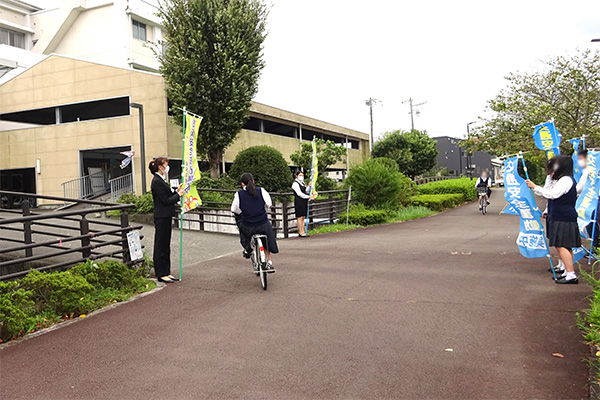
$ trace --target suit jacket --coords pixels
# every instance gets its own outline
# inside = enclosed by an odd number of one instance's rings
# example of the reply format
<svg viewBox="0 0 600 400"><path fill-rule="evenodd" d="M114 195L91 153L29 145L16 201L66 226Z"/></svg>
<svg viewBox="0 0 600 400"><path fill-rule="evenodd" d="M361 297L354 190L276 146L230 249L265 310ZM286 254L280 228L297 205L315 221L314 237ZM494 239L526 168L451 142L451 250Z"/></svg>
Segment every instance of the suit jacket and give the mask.
<svg viewBox="0 0 600 400"><path fill-rule="evenodd" d="M172 190L165 180L157 174L155 174L151 183L151 191L153 196L154 210L154 218L172 218L175 214L175 209L174 205L180 200L180 196Z"/></svg>

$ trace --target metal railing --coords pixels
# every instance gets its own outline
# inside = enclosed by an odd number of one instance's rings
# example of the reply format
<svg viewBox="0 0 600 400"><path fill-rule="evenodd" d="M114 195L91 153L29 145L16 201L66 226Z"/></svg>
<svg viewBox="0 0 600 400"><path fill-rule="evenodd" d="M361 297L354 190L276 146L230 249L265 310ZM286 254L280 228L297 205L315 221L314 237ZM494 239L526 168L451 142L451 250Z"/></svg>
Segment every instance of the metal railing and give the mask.
<svg viewBox="0 0 600 400"><path fill-rule="evenodd" d="M131 231L141 229L142 225L130 226L127 210L135 206L130 204L117 204L86 200L56 197L6 191L0 191L0 196L8 198L12 197L42 199L88 205L91 207L69 211L58 211L34 212L30 207L30 201L21 202L21 210L0 208L0 280L14 279L27 274L30 268L42 271L64 268L89 259L93 260L108 257L121 259L126 263L130 263L127 233ZM96 220L88 215L112 210L120 210L120 221Z"/></svg>
<svg viewBox="0 0 600 400"><path fill-rule="evenodd" d="M65 182L61 184L63 191L63 195L65 198L78 199L86 199L105 194L109 192L109 170L105 170L100 172L88 175Z"/></svg>
<svg viewBox="0 0 600 400"><path fill-rule="evenodd" d="M202 206L195 210L184 214L183 228L187 229L228 233L237 233L237 226L233 215L230 210L231 201L236 190L212 189L203 188L198 190L203 200ZM323 224L332 224L338 219L338 215L346 210L350 190L319 191L319 197L310 203L308 220L310 229ZM283 237L287 238L292 234L298 232L293 197L293 193L270 193L274 203L268 215L274 230ZM179 228L179 216L175 218L175 225Z"/></svg>
<svg viewBox="0 0 600 400"><path fill-rule="evenodd" d="M125 175L115 178L109 180L110 191L111 195L110 199L114 202L118 200L120 196L126 193L133 193L133 174L129 174Z"/></svg>

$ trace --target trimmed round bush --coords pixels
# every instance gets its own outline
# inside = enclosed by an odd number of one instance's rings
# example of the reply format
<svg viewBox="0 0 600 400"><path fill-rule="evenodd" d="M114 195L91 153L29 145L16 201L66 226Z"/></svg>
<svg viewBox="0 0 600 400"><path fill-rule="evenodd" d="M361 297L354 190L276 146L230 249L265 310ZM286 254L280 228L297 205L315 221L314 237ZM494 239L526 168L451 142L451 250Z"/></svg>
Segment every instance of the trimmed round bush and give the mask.
<svg viewBox="0 0 600 400"><path fill-rule="evenodd" d="M263 187L270 192L286 192L290 191L293 178L291 171L281 152L269 146L264 145L250 147L238 153L232 165L229 175L238 182L243 173L250 172L254 176L257 186Z"/></svg>
<svg viewBox="0 0 600 400"><path fill-rule="evenodd" d="M346 185L352 187L352 198L362 204L369 208L396 208L402 205L408 204L413 190L413 185L410 179L401 173L397 171L397 166L393 160L381 158L376 159L368 159L363 164L352 167L345 182Z"/></svg>

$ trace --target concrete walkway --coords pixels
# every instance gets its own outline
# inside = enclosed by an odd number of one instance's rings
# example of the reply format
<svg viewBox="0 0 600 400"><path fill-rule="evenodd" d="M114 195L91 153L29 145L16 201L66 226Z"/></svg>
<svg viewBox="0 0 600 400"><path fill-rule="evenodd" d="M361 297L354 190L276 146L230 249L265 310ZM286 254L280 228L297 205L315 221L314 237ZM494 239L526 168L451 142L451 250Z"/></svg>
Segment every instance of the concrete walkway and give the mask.
<svg viewBox="0 0 600 400"><path fill-rule="evenodd" d="M588 369L584 359L589 352L575 326L575 311L585 307L590 288L584 284L563 286L553 284L545 259L528 260L520 256L514 242L518 227L517 217L496 215L504 202L497 194L487 216L480 215L475 203L425 219L303 239L281 241L281 253L274 258L278 272L270 276L268 292L262 290L247 261L237 254L188 266L184 281L167 287L158 293L0 351L0 399L449 399L585 399ZM551 353L562 353L564 358L553 357Z"/></svg>

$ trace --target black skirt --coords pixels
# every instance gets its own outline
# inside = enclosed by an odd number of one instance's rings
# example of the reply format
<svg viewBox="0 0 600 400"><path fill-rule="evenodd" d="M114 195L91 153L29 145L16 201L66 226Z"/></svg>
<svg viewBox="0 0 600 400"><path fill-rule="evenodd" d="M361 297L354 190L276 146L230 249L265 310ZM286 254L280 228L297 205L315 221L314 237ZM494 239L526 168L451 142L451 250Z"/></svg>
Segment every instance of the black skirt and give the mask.
<svg viewBox="0 0 600 400"><path fill-rule="evenodd" d="M304 199L296 195L295 194L294 202L295 212L296 218L305 217L307 216L308 199Z"/></svg>
<svg viewBox="0 0 600 400"><path fill-rule="evenodd" d="M577 222L554 221L551 217L547 216L547 235L549 242L549 246L554 247L562 247L566 248L581 247L581 239Z"/></svg>

